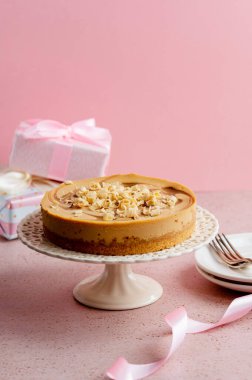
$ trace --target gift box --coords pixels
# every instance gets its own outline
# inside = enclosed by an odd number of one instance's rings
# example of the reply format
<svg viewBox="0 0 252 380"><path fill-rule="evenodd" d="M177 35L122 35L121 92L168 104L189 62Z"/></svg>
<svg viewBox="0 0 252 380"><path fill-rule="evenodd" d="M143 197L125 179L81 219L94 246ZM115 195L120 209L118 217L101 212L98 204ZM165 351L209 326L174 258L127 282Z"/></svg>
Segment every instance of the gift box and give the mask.
<svg viewBox="0 0 252 380"><path fill-rule="evenodd" d="M86 178L103 176L109 159L111 144L111 137L110 133L107 129L96 127L95 120L91 119L81 121L68 126L52 120L41 120L36 119L22 122L15 133L10 159L10 167L28 172L35 175L59 181L74 180Z"/></svg>
<svg viewBox="0 0 252 380"><path fill-rule="evenodd" d="M9 171L0 174L0 236L2 236L9 240L17 238L17 227L20 221L27 215L40 208L40 202L45 192L58 184L58 183L34 177L27 176L27 173Z"/></svg>

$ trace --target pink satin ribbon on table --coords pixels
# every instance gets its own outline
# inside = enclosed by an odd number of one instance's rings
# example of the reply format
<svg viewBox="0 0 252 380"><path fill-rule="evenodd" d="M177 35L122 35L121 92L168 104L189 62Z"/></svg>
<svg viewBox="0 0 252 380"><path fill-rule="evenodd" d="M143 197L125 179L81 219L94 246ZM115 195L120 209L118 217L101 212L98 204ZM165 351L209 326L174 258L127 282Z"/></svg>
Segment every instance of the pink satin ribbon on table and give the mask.
<svg viewBox="0 0 252 380"><path fill-rule="evenodd" d="M158 371L168 360L181 344L184 339L186 334L194 334L203 332L234 321L246 315L252 308L252 294L240 297L233 300L219 321L215 323L204 323L189 318L185 308L183 307L176 309L165 317L166 322L172 328L172 342L169 350L166 356L158 361L146 364L130 364L124 357L119 357L109 370L107 370L106 374L110 379L117 380L137 380L142 379Z"/></svg>
<svg viewBox="0 0 252 380"><path fill-rule="evenodd" d="M48 177L61 180L66 178L69 163L71 158L73 145L73 140L93 146L105 148L109 151L111 143L111 135L107 129L96 127L95 120L93 119L89 119L76 122L68 126L56 121L51 120L31 119L20 123L17 131L26 139L33 140L56 140L50 165L48 169Z"/></svg>

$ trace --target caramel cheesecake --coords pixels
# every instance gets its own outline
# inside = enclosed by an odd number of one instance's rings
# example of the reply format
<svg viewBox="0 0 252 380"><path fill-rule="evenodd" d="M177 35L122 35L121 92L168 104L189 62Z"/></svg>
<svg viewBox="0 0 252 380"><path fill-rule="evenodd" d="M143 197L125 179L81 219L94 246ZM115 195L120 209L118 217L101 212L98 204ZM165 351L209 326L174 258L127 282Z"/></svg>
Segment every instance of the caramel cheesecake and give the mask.
<svg viewBox="0 0 252 380"><path fill-rule="evenodd" d="M173 246L182 242L191 236L195 228L196 216L196 199L194 193L188 188L181 184L162 179L149 177L134 174L116 175L105 177L66 182L46 193L41 203L44 232L47 239L62 247L71 250L93 254L110 255L118 255L139 254L162 250Z"/></svg>

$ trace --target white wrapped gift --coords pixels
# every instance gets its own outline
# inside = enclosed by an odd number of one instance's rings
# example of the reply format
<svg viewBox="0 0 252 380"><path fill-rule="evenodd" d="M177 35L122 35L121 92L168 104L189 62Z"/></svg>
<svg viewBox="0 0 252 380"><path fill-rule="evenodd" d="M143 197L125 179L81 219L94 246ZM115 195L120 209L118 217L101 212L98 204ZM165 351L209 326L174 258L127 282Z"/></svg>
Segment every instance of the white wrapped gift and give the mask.
<svg viewBox="0 0 252 380"><path fill-rule="evenodd" d="M96 127L95 120L91 119L80 121L68 126L56 121L35 119L22 122L16 130L10 157L10 167L20 170L23 170L35 175L59 181L80 179L94 177L99 177L105 175L105 169L108 163L111 146L111 136L109 130L102 128Z"/></svg>

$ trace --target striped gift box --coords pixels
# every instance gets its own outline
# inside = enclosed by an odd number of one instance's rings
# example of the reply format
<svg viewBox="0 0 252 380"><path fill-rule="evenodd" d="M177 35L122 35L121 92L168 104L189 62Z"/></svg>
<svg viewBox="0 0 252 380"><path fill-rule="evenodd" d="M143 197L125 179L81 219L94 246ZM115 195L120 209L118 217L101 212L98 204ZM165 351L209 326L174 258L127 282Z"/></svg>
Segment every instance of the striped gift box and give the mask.
<svg viewBox="0 0 252 380"><path fill-rule="evenodd" d="M22 219L27 215L32 212L36 210L40 207L40 202L42 198L44 193L35 188L31 187L21 194L17 195L6 195L0 194L0 235L4 237L9 240L17 238L17 226Z"/></svg>

